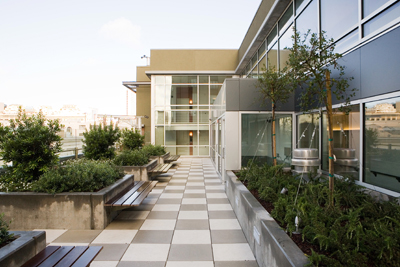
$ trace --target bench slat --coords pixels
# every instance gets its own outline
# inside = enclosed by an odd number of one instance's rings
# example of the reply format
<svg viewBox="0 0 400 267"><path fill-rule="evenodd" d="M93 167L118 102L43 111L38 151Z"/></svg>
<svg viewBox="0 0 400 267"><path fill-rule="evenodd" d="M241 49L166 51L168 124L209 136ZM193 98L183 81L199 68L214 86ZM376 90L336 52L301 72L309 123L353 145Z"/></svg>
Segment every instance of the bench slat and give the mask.
<svg viewBox="0 0 400 267"><path fill-rule="evenodd" d="M92 246L88 248L84 253L71 267L86 267L90 265L90 264L93 260L98 254L101 251L102 247L103 246Z"/></svg>
<svg viewBox="0 0 400 267"><path fill-rule="evenodd" d="M133 186L128 192L121 196L117 198L117 200L112 203L108 202L105 204L111 206L120 205L128 198L137 191L137 189L141 187L143 185L144 181L140 181Z"/></svg>
<svg viewBox="0 0 400 267"><path fill-rule="evenodd" d="M130 197L123 202L124 203L119 206L131 206L131 205L145 190L151 183L149 182L145 182L141 187L137 189L137 191L133 193Z"/></svg>
<svg viewBox="0 0 400 267"><path fill-rule="evenodd" d="M54 266L57 267L70 266L89 248L86 246L77 246L71 251L59 262Z"/></svg>
<svg viewBox="0 0 400 267"><path fill-rule="evenodd" d="M44 261L56 251L61 247L59 246L49 246L47 247L41 251L35 256L26 262L22 267L36 267L42 263Z"/></svg>
<svg viewBox="0 0 400 267"><path fill-rule="evenodd" d="M74 247L72 246L62 246L50 256L43 262L40 265L40 267L52 267L55 265L69 253Z"/></svg>
<svg viewBox="0 0 400 267"><path fill-rule="evenodd" d="M118 200L121 196L121 195L126 193L139 183L139 181L133 181L133 183L129 186L128 186L123 190L115 196L106 202L105 206L111 206L111 204Z"/></svg>
<svg viewBox="0 0 400 267"><path fill-rule="evenodd" d="M132 206L137 206L141 204L142 202L152 190L155 186L157 183L157 181L152 181L147 187L140 195L131 205Z"/></svg>

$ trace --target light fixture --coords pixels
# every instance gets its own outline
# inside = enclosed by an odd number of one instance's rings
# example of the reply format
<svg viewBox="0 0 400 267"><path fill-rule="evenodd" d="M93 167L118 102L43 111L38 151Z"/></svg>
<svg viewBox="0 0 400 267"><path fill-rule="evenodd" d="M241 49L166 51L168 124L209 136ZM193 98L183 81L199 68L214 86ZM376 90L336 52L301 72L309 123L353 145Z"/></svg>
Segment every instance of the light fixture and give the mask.
<svg viewBox="0 0 400 267"><path fill-rule="evenodd" d="M193 135L193 131L189 131L189 136L192 137Z"/></svg>
<svg viewBox="0 0 400 267"><path fill-rule="evenodd" d="M193 100L191 98L189 101L189 104L193 104Z"/></svg>

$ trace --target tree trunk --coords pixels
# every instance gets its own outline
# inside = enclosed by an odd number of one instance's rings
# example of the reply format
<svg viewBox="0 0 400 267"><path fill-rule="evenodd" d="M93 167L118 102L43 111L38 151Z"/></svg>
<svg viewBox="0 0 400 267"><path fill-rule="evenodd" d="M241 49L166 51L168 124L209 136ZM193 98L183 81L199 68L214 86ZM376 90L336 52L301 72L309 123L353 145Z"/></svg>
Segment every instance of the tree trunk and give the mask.
<svg viewBox="0 0 400 267"><path fill-rule="evenodd" d="M332 95L330 81L330 73L327 69L326 72L326 81L327 103L326 107L327 111L328 127L328 138L329 160L329 179L330 201L330 205L333 206L334 202L333 203L334 181L334 168L333 147L333 134L332 121L333 117L332 104Z"/></svg>
<svg viewBox="0 0 400 267"><path fill-rule="evenodd" d="M276 138L275 121L275 109L276 107L274 102L272 102L272 149L273 161L273 165L276 166L277 164L276 155L277 157L276 148Z"/></svg>

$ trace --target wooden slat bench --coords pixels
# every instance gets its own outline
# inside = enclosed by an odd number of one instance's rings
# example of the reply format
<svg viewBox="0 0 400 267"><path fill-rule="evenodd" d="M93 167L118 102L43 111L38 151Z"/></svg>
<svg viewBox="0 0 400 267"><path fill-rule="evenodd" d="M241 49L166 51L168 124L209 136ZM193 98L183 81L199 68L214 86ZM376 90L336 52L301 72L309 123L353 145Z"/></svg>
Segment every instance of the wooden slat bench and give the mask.
<svg viewBox="0 0 400 267"><path fill-rule="evenodd" d="M166 173L171 168L173 164L158 164L158 165L149 171L148 171L149 173L154 175L155 174Z"/></svg>
<svg viewBox="0 0 400 267"><path fill-rule="evenodd" d="M48 246L34 257L25 263L22 267L38 267L36 266L45 267L68 267L66 266L75 267L85 267L90 265L90 264L102 249L102 246Z"/></svg>
<svg viewBox="0 0 400 267"><path fill-rule="evenodd" d="M180 155L172 155L167 158L163 160L165 161L163 162L167 163L171 163L178 160L180 157Z"/></svg>
<svg viewBox="0 0 400 267"><path fill-rule="evenodd" d="M105 206L114 207L124 207L139 206L155 186L158 181L135 181L132 185L122 192L104 204Z"/></svg>

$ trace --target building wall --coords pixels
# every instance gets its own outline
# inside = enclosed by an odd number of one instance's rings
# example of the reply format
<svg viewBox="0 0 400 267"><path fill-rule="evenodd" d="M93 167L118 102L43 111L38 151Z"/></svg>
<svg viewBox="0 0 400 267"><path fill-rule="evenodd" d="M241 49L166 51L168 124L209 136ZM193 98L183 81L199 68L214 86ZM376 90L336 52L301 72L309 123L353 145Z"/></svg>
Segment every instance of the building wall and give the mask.
<svg viewBox="0 0 400 267"><path fill-rule="evenodd" d="M151 141L151 85L141 85L137 87L136 96L136 116L148 116L148 118L142 118L142 124L144 124L145 143L150 143ZM149 70L150 66L145 66L143 67L137 67L137 81L150 81L150 79L145 73L146 70Z"/></svg>

